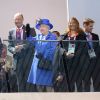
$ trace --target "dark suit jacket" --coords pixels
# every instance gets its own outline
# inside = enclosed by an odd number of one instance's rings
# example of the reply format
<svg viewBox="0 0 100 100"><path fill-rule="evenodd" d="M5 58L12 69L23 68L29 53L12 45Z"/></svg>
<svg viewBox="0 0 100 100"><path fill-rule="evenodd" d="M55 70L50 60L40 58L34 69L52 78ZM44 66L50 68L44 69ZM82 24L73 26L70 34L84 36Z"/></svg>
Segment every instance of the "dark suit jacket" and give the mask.
<svg viewBox="0 0 100 100"><path fill-rule="evenodd" d="M68 89L68 85L67 78L69 77L66 77L64 66L63 55L65 50L63 49L58 45L56 48L54 56L53 64L53 68L54 78L53 76L54 90L56 92L63 92L70 91ZM56 81L56 78L60 75L64 76L63 77L63 81L61 82Z"/></svg>
<svg viewBox="0 0 100 100"><path fill-rule="evenodd" d="M93 48L96 49L96 48L94 47L99 46L99 41L97 42L95 42L95 40L99 40L99 36L97 34L93 33L91 33L93 42ZM86 33L85 36L86 38Z"/></svg>
<svg viewBox="0 0 100 100"><path fill-rule="evenodd" d="M87 44L85 48L87 49L84 50L86 58L85 56L85 63L83 67L84 67L83 74L83 78L88 84L88 82L92 76L94 78L98 77L96 76L98 72L99 67L97 66L96 65L96 64L100 58L99 59L100 55L99 57L100 53L99 55L100 51L99 53L100 49L98 48L100 48L99 44L99 37L97 34L93 33L91 33L92 37L93 40L97 40L98 40L98 42L96 42L94 41L93 44L93 48L96 54L96 58L90 59L88 53L88 48L87 50L88 46ZM87 55L87 56L86 57L86 55ZM93 78L93 80L94 80L94 79Z"/></svg>
<svg viewBox="0 0 100 100"><path fill-rule="evenodd" d="M70 80L71 81L73 77L73 74L76 74L73 72L77 72L75 70L79 67L77 66L79 62L78 59L80 58L81 52L83 48L82 48L84 45L84 43L80 42L74 42L76 46L75 49L75 56L73 58L69 59L65 56L66 60L67 64L66 62L67 66L66 64L65 69L66 73L68 71L66 71L68 68ZM84 33L80 33L76 38L76 40L85 40L85 34ZM67 52L68 50L68 46L69 42L63 41L65 42L62 42L61 46L62 44L62 48L64 48ZM68 35L65 35L63 39L64 40L66 40L68 37ZM66 70L66 68L67 68L67 69Z"/></svg>
<svg viewBox="0 0 100 100"><path fill-rule="evenodd" d="M95 52L97 57L93 59L90 59L88 52L88 42L85 42L83 47L82 48L81 54L80 55L80 59L76 59L80 62L77 64L78 68L77 70L76 68L76 74L72 77L74 77L74 80L75 78L79 86L81 84L82 80L85 80L85 82L90 83L90 79L92 76L94 72L94 76L96 74L95 71L96 68L97 70L95 63L96 65L96 60L98 59L99 53L98 55L99 51L99 48L98 50L99 46L99 41L97 42L93 42L93 48ZM96 33L91 33L93 40L99 40L99 39L98 35L94 34ZM86 40L86 36L84 33L85 37L85 41Z"/></svg>
<svg viewBox="0 0 100 100"><path fill-rule="evenodd" d="M61 66L63 65L62 69L64 67L63 71L65 70L66 74L68 74L67 77L69 77L69 81L70 85L74 83L75 82L77 82L77 86L79 86L80 87L82 80L86 80L88 83L88 79L89 80L91 76L91 72L94 70L93 67L96 60L93 61L93 59L91 62L88 54L88 47L87 42L76 42L75 55L72 59L67 59L66 56L64 56L65 60L63 60L63 64ZM99 47L99 42L93 42L93 47L98 57L98 52L100 49L98 49ZM86 40L86 36L84 32L83 34L81 34L78 36L77 36L76 40ZM68 48L68 42L61 42L61 44L62 48L64 48L67 52ZM93 40L99 40L98 35L97 35L93 33L91 33L93 38ZM96 77L96 73L99 72L100 72L98 69L100 69L98 66L99 66L99 62L97 65L98 65L93 74L94 76L95 77ZM62 37L64 38L63 39L65 40L68 36L66 35ZM56 60L56 67L57 65L58 63L59 65L58 61L60 60ZM58 71L61 71L62 73L61 69ZM100 57L98 58L96 59L99 59ZM98 60L97 60L98 62L100 61ZM96 82L98 82L97 79ZM100 56L100 51L99 54ZM58 56L57 58L59 58Z"/></svg>
<svg viewBox="0 0 100 100"><path fill-rule="evenodd" d="M95 33L91 33L91 34L93 38L93 40L99 40L99 36L96 34Z"/></svg>

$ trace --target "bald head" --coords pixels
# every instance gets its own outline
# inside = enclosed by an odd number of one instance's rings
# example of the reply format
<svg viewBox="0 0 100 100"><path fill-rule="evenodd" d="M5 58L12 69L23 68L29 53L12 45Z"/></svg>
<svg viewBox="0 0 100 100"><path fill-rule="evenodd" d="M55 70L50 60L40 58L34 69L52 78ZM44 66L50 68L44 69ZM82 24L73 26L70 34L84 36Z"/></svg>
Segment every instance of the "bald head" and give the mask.
<svg viewBox="0 0 100 100"><path fill-rule="evenodd" d="M16 26L16 27L20 28L23 24L24 18L22 13L16 13L14 16L14 22Z"/></svg>

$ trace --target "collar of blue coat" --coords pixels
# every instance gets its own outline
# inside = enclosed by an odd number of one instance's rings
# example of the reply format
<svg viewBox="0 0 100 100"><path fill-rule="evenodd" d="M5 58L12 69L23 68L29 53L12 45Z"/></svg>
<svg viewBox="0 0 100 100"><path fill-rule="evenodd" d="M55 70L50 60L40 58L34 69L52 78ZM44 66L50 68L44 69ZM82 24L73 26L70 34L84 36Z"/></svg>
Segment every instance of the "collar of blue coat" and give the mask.
<svg viewBox="0 0 100 100"><path fill-rule="evenodd" d="M46 34L46 39L47 41L50 37L51 39L51 36L54 34L49 31L47 35ZM42 34L43 36L42 32L41 34L38 34L38 36L39 38Z"/></svg>

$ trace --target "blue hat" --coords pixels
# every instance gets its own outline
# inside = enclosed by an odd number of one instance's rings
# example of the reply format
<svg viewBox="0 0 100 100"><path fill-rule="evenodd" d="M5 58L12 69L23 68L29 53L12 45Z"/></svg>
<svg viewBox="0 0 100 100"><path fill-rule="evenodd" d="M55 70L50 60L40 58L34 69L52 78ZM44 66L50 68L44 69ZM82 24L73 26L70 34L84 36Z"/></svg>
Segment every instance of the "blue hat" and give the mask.
<svg viewBox="0 0 100 100"><path fill-rule="evenodd" d="M39 29L40 27L40 25L44 24L49 26L51 30L53 27L53 26L48 19L40 19L36 25L36 28Z"/></svg>

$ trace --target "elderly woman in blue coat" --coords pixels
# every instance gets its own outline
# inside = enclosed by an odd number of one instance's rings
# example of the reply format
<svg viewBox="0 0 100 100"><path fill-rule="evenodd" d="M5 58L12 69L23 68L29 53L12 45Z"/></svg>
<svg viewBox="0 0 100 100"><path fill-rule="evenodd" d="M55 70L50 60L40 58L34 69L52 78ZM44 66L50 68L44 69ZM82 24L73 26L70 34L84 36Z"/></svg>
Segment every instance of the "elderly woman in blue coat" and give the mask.
<svg viewBox="0 0 100 100"><path fill-rule="evenodd" d="M53 28L53 26L48 19L40 19L36 25L36 27L40 32L40 34L37 34L37 36L35 38L31 39L35 47L35 52L31 68L28 79L28 82L36 85L37 89L37 91L41 92L46 91L53 91L53 68L52 63L55 50L57 42L56 44L56 42L48 41L50 42L44 40L54 40L58 39L55 37L57 36L53 34L49 31Z"/></svg>

